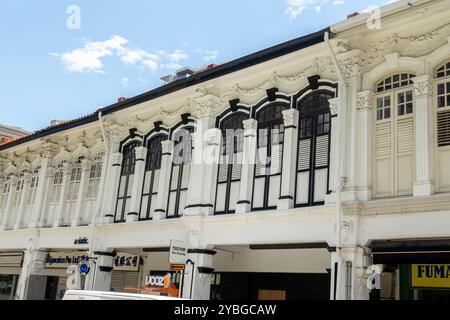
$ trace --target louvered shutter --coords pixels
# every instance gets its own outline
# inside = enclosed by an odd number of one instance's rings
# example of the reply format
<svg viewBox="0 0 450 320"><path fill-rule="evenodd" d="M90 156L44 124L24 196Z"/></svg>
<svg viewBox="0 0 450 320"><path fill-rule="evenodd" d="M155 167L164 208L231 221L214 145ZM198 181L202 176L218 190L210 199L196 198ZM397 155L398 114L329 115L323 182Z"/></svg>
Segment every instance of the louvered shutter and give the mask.
<svg viewBox="0 0 450 320"><path fill-rule="evenodd" d="M414 150L415 150L414 143L415 142L414 135L414 117L407 117L409 118L404 118L397 121L397 137L396 141L397 145L397 159L396 168L397 166L396 193L399 195L405 195L412 194L415 173L414 166L414 157L415 159Z"/></svg>
<svg viewBox="0 0 450 320"><path fill-rule="evenodd" d="M393 192L392 187L393 172L392 171L392 124L389 120L389 122L377 123L376 127L375 138L376 173L375 194L376 197L390 196Z"/></svg>
<svg viewBox="0 0 450 320"><path fill-rule="evenodd" d="M438 146L441 147L449 146L450 144L450 110L446 111L437 113L437 122L438 142Z"/></svg>

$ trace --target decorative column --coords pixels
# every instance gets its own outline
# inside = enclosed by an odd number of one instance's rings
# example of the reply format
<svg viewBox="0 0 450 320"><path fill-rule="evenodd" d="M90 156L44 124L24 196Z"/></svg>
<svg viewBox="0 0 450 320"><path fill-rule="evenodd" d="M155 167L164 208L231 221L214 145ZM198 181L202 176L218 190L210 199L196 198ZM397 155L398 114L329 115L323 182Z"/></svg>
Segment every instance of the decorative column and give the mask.
<svg viewBox="0 0 450 320"><path fill-rule="evenodd" d="M107 184L105 188L105 194L103 203L105 204L103 206L105 214L105 223L113 223L115 214L116 202L116 198L118 191L120 179L122 162L122 153L118 152L113 152L110 165L108 169L107 178Z"/></svg>
<svg viewBox="0 0 450 320"><path fill-rule="evenodd" d="M168 200L171 170L172 166L172 155L174 147L174 141L169 140L161 141L162 149L162 154L160 174L157 198L156 197L155 211L153 215L153 220L163 220L166 216L166 211Z"/></svg>
<svg viewBox="0 0 450 320"><path fill-rule="evenodd" d="M204 107L198 112L199 116L199 120L197 122L196 132L192 133L193 152L188 187L186 204L184 215L186 216L201 215L208 215L212 214L214 206L210 198L209 193L212 187L211 183L207 183L206 170L206 165L204 159L204 155L207 144L205 140L208 130L214 127L214 120L211 107ZM208 197L204 195L208 193Z"/></svg>
<svg viewBox="0 0 450 320"><path fill-rule="evenodd" d="M211 250L212 246L205 245L201 240L201 226L199 225L194 226L186 232L186 243L188 247L188 253L186 259L186 267L181 285L182 291L181 297L183 298L195 300L210 300L211 276L214 270L212 267L213 263L213 257L217 251Z"/></svg>
<svg viewBox="0 0 450 320"><path fill-rule="evenodd" d="M414 86L414 94L416 113L415 122L416 148L416 181L413 188L413 192L415 197L432 195L434 193L433 170L433 146L434 142L433 136L432 113L433 109L432 92L432 77L429 75L424 75L413 78Z"/></svg>
<svg viewBox="0 0 450 320"><path fill-rule="evenodd" d="M130 212L126 213L126 223L134 222L138 221L141 201L143 188L143 184L145 173L145 169L147 153L147 147L136 147L135 150L136 161L135 168L130 204Z"/></svg>
<svg viewBox="0 0 450 320"><path fill-rule="evenodd" d="M48 180L47 182L49 160L51 155L50 152L46 152L41 155L39 176L39 180L38 185L36 191L35 199L35 203L32 210L31 217L29 225L29 228L35 228L39 227L39 223L42 213L44 206L45 200L48 195L49 194L45 192L48 184Z"/></svg>
<svg viewBox="0 0 450 320"><path fill-rule="evenodd" d="M31 186L31 175L28 171L24 173L24 184L22 192L22 196L20 204L17 213L17 219L15 224L14 227L15 230L23 228L23 222L24 218L27 208L28 197L30 192Z"/></svg>
<svg viewBox="0 0 450 320"><path fill-rule="evenodd" d="M111 279L113 268L113 264L116 253L110 250L104 251L94 251L94 256L96 259L91 260L91 270L86 278L85 285L86 290L100 291L104 291L108 292L111 291Z"/></svg>
<svg viewBox="0 0 450 320"><path fill-rule="evenodd" d="M6 205L1 218L0 231L8 230L10 227L8 221L9 223L9 217L11 214L12 206L15 193L15 191L17 180L17 176L13 175L11 175L9 181L9 191Z"/></svg>
<svg viewBox="0 0 450 320"><path fill-rule="evenodd" d="M257 127L258 125L257 120L253 119L243 120L244 134L243 156L240 186L239 191L239 200L236 206L236 213L239 214L246 213L251 211L251 204L253 184L254 174L254 167L256 160L257 136Z"/></svg>
<svg viewBox="0 0 450 320"><path fill-rule="evenodd" d="M296 177L296 159L298 143L298 130L299 112L295 109L290 109L283 111L284 125L284 142L282 170L281 185L281 195L277 204L277 209L281 210L286 209L290 209L294 207L294 201Z"/></svg>
<svg viewBox="0 0 450 320"><path fill-rule="evenodd" d="M76 205L75 207L74 216L72 217L71 226L74 227L78 226L80 224L81 216L85 207L86 202L87 188L89 179L88 178L90 174L91 165L91 161L87 159L83 159L81 164L82 170L79 187Z"/></svg>
<svg viewBox="0 0 450 320"><path fill-rule="evenodd" d="M359 201L367 201L372 199L372 191L371 187L372 181L372 138L374 133L372 123L372 110L374 95L372 91L365 91L357 93L357 129L356 133L357 157L357 192Z"/></svg>
<svg viewBox="0 0 450 320"><path fill-rule="evenodd" d="M342 248L340 253L336 252L337 251L331 253L331 279L330 300L369 300L370 289L367 285L367 280L368 276L367 272L367 268L372 262L369 248L359 246L357 247Z"/></svg>
<svg viewBox="0 0 450 320"><path fill-rule="evenodd" d="M91 219L91 223L94 222L96 223L101 222L97 220L100 218L101 211L102 213L103 200L105 196L105 190L107 175L108 170L110 161L110 153L105 153L103 158L101 175L98 189L96 205L95 206L95 210L92 214Z"/></svg>
<svg viewBox="0 0 450 320"><path fill-rule="evenodd" d="M339 169L340 143L339 145L341 132L340 129L340 123L338 115L339 98L333 98L328 100L330 105L331 121L331 141L330 150L329 187L332 193L325 196L325 203L336 203L335 194L337 191L337 187L339 183Z"/></svg>
<svg viewBox="0 0 450 320"><path fill-rule="evenodd" d="M64 214L66 209L66 198L67 189L70 177L70 169L69 162L68 164L67 162L63 164L63 178L60 195L58 209L57 207L56 213L54 218L53 227L57 228L62 226Z"/></svg>
<svg viewBox="0 0 450 320"><path fill-rule="evenodd" d="M44 268L48 252L37 250L34 245L25 251L22 269L18 282L16 293L16 300L45 300L45 292L46 284L45 277L32 277L41 275Z"/></svg>
<svg viewBox="0 0 450 320"><path fill-rule="evenodd" d="M45 186L43 204L41 214L39 218L39 222L38 227L44 227L48 225L50 221L47 221L48 217L48 212L50 197L50 195L52 188L54 176L56 169L52 167L48 167L46 177L47 177L45 183L44 181Z"/></svg>

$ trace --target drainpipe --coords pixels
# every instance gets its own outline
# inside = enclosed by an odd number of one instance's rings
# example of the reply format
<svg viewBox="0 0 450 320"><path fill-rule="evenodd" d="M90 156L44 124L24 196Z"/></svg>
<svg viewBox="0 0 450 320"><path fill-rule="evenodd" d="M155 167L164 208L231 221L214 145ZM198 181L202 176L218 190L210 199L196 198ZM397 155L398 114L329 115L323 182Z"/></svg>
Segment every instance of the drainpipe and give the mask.
<svg viewBox="0 0 450 320"><path fill-rule="evenodd" d="M110 157L109 156L109 149L104 128L103 124L102 111L98 111L98 118L101 131L103 139L105 149L106 163L102 170L106 170L109 166ZM94 253L94 248L95 236L97 217L98 212L94 212L94 214L91 219L91 225L89 247L88 257L92 257ZM98 201L99 201L99 205L101 208L103 200L106 184L104 180L102 188L99 192ZM90 284L90 288L92 291L95 278L92 274L92 280Z"/></svg>
<svg viewBox="0 0 450 320"><path fill-rule="evenodd" d="M327 31L324 36L324 41L328 48L332 58L332 60L337 70L340 84L340 99L344 104L340 109L339 116L341 119L339 124L340 130L339 134L340 134L339 140L343 147L338 149L338 164L339 180L336 189L337 196L336 201L336 249L338 268L342 268L341 241L341 236L342 214L343 210L342 203L342 192L347 182L346 169L346 157L347 135L347 131L344 122L347 116L347 111L346 104L347 106L348 85L331 44L329 40L329 32ZM335 297L343 299L340 297L341 281L336 281L336 285L335 292L338 293ZM339 275L337 280L340 280ZM338 270L339 274L342 273Z"/></svg>

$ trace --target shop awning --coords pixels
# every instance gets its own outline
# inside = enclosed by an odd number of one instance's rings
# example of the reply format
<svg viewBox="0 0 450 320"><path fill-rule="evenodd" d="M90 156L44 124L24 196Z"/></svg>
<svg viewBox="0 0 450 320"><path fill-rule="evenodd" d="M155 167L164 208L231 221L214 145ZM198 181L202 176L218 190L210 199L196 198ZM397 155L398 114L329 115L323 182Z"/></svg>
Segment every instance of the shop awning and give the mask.
<svg viewBox="0 0 450 320"><path fill-rule="evenodd" d="M436 264L450 264L450 239L434 239L432 240L391 240L373 241L370 247L372 250L374 264L425 264L429 263Z"/></svg>

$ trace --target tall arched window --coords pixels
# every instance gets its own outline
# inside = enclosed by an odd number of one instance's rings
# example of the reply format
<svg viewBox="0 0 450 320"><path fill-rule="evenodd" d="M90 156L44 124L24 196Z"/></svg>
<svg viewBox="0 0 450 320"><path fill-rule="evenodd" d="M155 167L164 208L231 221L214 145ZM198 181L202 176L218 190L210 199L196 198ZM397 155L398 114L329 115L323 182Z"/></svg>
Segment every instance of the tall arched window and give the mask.
<svg viewBox="0 0 450 320"><path fill-rule="evenodd" d="M93 162L90 168L88 186L87 199L90 200L96 200L98 196L100 180L101 179L103 163L104 153L100 152L93 158Z"/></svg>
<svg viewBox="0 0 450 320"><path fill-rule="evenodd" d="M324 204L325 196L329 190L329 164L330 146L331 116L328 100L334 97L333 93L321 90L312 93L300 100L297 104L297 108L299 112L298 150L297 159L297 170L295 200L295 206L308 206Z"/></svg>
<svg viewBox="0 0 450 320"><path fill-rule="evenodd" d="M415 76L409 73L400 73L388 77L382 81L377 85L376 106L374 109L375 129L374 142L374 154L375 158L374 175L374 197L378 198L395 196L408 195L412 194L415 177L415 144L413 86L412 78Z"/></svg>
<svg viewBox="0 0 450 320"><path fill-rule="evenodd" d="M282 166L282 159L284 139L284 124L282 112L290 107L285 103L274 103L266 107L256 114L256 119L258 122L258 127L257 156L255 168L252 208L255 210L268 209L272 209L276 208L278 199L280 195L280 189Z"/></svg>
<svg viewBox="0 0 450 320"><path fill-rule="evenodd" d="M450 191L450 165L449 167L450 159L450 62L447 62L437 68L435 76L436 108L436 130L438 154L438 173L436 177L437 183L437 191L444 192Z"/></svg>
<svg viewBox="0 0 450 320"><path fill-rule="evenodd" d="M172 160L172 166L170 182L169 195L167 213L167 218L175 218L181 216L184 212L186 204L189 179L190 173L192 154L192 146L191 135L194 131L194 127L188 126L189 127L184 127L175 131L173 138L175 145Z"/></svg>
<svg viewBox="0 0 450 320"><path fill-rule="evenodd" d="M141 142L133 142L123 147L123 157L119 187L116 207L115 222L125 222L125 216L129 211L130 202L132 194L131 195L135 169L135 165L136 159L135 152L135 148L141 146Z"/></svg>
<svg viewBox="0 0 450 320"><path fill-rule="evenodd" d="M5 214L5 210L6 208L11 185L10 176L8 176L3 183L2 186L0 197L0 223L2 220L3 214Z"/></svg>
<svg viewBox="0 0 450 320"><path fill-rule="evenodd" d="M55 213L60 203L60 199L62 188L64 176L64 169L66 161L61 161L57 166L53 177L51 189L49 197L49 202L46 220L46 226L52 226L54 221Z"/></svg>
<svg viewBox="0 0 450 320"><path fill-rule="evenodd" d="M99 152L93 157L91 166L90 164L90 169L88 179L86 199L86 205L82 212L80 219L80 225L87 225L90 223L92 215L95 214L96 207L99 191L99 187L102 173L104 154L103 152Z"/></svg>
<svg viewBox="0 0 450 320"><path fill-rule="evenodd" d="M29 193L27 202L28 206L30 206L34 205L36 198L36 192L39 185L39 175L41 167L39 166L37 166L33 171L31 178L30 191Z"/></svg>
<svg viewBox="0 0 450 320"><path fill-rule="evenodd" d="M82 161L85 157L79 157L72 166L70 171L70 175L68 184L67 201L67 205L64 211L63 216L63 220L62 225L67 226L71 224L71 217L73 217L75 213L77 200L78 199L78 195L80 191L80 185L82 173Z"/></svg>
<svg viewBox="0 0 450 320"><path fill-rule="evenodd" d="M158 191L159 180L161 168L162 152L162 147L161 142L167 140L167 135L157 135L147 142L147 150L146 169L144 179L142 197L141 201L140 216L140 220L147 220L151 219L155 208Z"/></svg>
<svg viewBox="0 0 450 320"><path fill-rule="evenodd" d="M234 113L219 123L222 134L222 145L220 161L218 171L215 206L215 213L219 214L234 213L239 194L239 188L241 177L241 171L243 156L243 146L244 140L243 121L248 119L248 115L244 113Z"/></svg>

